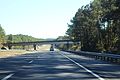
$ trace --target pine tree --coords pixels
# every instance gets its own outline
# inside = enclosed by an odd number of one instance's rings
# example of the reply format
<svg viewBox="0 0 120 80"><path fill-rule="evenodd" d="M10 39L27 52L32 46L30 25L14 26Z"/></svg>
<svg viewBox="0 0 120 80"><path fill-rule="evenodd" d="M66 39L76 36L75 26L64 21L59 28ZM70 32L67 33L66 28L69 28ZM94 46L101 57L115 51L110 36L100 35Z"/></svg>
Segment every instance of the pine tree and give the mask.
<svg viewBox="0 0 120 80"><path fill-rule="evenodd" d="M1 25L0 26L0 48L4 42L5 44L5 32Z"/></svg>

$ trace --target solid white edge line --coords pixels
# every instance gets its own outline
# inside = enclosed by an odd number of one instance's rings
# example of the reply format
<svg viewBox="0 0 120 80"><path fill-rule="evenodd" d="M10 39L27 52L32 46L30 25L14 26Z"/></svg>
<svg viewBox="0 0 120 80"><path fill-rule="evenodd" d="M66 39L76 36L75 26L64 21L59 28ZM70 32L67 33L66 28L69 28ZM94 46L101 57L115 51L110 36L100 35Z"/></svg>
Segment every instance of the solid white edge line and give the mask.
<svg viewBox="0 0 120 80"><path fill-rule="evenodd" d="M34 61L32 60L29 62L27 63L32 63Z"/></svg>
<svg viewBox="0 0 120 80"><path fill-rule="evenodd" d="M6 80L13 76L14 74L15 73L11 74L10 74L5 77L2 79L0 80Z"/></svg>
<svg viewBox="0 0 120 80"><path fill-rule="evenodd" d="M73 60L67 56L60 53L58 53L65 57L69 60L77 65L85 70L90 73L94 76L98 78L100 80L106 80L95 73L88 69L82 65Z"/></svg>

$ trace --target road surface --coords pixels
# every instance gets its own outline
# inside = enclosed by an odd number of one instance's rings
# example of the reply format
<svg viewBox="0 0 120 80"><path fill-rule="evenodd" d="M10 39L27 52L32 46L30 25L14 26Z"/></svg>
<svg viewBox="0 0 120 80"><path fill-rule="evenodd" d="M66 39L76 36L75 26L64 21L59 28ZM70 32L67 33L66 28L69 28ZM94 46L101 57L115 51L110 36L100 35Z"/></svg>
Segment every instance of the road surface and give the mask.
<svg viewBox="0 0 120 80"><path fill-rule="evenodd" d="M53 51L49 52L35 52L27 54L25 54L20 56L12 57L8 58L0 59L0 80L120 80L120 65L112 64L102 61L91 59L93 58L88 58L83 56L73 55L75 54L59 51Z"/></svg>

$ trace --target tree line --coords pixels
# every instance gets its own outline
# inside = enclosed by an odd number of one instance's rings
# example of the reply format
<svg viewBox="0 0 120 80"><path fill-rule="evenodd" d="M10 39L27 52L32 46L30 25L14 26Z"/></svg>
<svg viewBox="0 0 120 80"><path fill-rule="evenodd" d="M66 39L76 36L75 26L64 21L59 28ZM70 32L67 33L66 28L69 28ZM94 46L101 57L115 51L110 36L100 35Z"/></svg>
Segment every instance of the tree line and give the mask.
<svg viewBox="0 0 120 80"><path fill-rule="evenodd" d="M8 43L21 42L27 42L38 41L42 39L35 38L31 36L20 34L15 35L9 34L11 35L6 35L6 39Z"/></svg>
<svg viewBox="0 0 120 80"><path fill-rule="evenodd" d="M12 34L8 35L5 34L5 30L3 29L1 25L0 26L0 49L3 45L1 44L5 43L9 43L18 42L26 42L37 41L44 40L42 39L35 38L31 36L21 34L13 35Z"/></svg>
<svg viewBox="0 0 120 80"><path fill-rule="evenodd" d="M2 47L2 42L3 44L6 40L5 39L5 32L3 28L1 27L1 23L0 26L0 47Z"/></svg>
<svg viewBox="0 0 120 80"><path fill-rule="evenodd" d="M88 51L102 52L106 52L119 53L120 51L120 1L118 0L93 0L95 1L91 2L88 4L79 8L72 20L69 21L72 23L68 24L68 30L66 32L67 35L72 39L81 41L81 50Z"/></svg>

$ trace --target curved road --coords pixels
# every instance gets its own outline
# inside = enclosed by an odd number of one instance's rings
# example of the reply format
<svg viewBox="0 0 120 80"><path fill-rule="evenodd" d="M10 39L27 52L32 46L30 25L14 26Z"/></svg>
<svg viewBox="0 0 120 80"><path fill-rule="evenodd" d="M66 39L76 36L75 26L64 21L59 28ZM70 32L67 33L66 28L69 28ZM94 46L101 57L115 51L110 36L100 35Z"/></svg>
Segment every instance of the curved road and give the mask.
<svg viewBox="0 0 120 80"><path fill-rule="evenodd" d="M95 60L91 58L87 58L83 56L73 55L75 54L64 52L58 51L54 51L52 52L38 52L30 53L19 56L8 58L0 59L0 80L120 80L120 65L111 64L103 61Z"/></svg>

